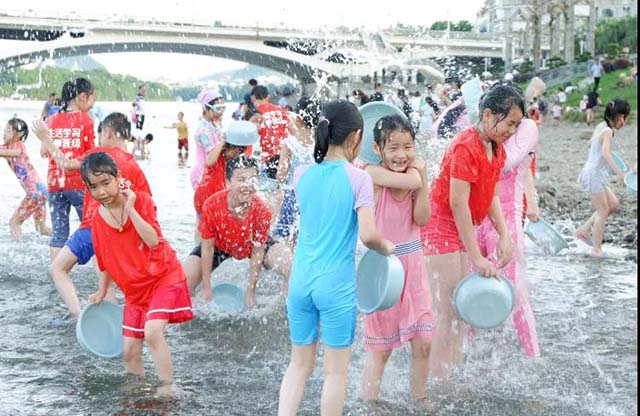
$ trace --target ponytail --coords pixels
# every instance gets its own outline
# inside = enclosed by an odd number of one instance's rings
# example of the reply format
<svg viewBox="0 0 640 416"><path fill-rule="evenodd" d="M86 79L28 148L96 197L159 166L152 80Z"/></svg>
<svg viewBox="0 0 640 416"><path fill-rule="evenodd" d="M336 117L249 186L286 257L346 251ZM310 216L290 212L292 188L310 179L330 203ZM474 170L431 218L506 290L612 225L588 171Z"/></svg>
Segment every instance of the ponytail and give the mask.
<svg viewBox="0 0 640 416"><path fill-rule="evenodd" d="M351 134L363 128L363 119L358 109L354 104L344 100L329 102L321 112L321 115L318 125L315 130L315 135L314 158L317 163L321 163L324 159L329 149L329 145L334 145L338 146L343 144Z"/></svg>
<svg viewBox="0 0 640 416"><path fill-rule="evenodd" d="M322 118L316 128L315 133L314 158L317 163L321 163L326 155L328 151L329 144L330 138L330 123L328 119Z"/></svg>

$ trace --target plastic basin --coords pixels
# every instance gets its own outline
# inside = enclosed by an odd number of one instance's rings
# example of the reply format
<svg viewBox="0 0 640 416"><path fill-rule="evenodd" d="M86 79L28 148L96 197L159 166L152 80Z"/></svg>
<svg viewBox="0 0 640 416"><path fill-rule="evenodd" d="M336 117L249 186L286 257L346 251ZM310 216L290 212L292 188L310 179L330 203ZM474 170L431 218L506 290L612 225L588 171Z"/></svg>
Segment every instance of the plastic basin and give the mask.
<svg viewBox="0 0 640 416"><path fill-rule="evenodd" d="M245 309L245 291L235 284L227 283L220 283L212 287L213 298L212 302L225 313L232 314L237 314L243 312Z"/></svg>
<svg viewBox="0 0 640 416"><path fill-rule="evenodd" d="M637 194L637 173L635 172L628 172L625 176L624 181L627 193L631 195L636 196Z"/></svg>
<svg viewBox="0 0 640 416"><path fill-rule="evenodd" d="M359 159L369 164L378 164L381 162L381 158L374 151L373 145L374 141L374 127L377 121L384 116L393 115L400 115L406 118L403 112L396 106L385 102L370 102L360 107L359 110L363 118L363 129L362 133L363 137Z"/></svg>
<svg viewBox="0 0 640 416"><path fill-rule="evenodd" d="M76 336L79 343L83 348L97 356L104 358L115 358L121 356L123 352L123 337L122 333L123 315L123 308L120 306L108 301L103 301L98 305L91 303L87 304L83 309L76 324Z"/></svg>
<svg viewBox="0 0 640 416"><path fill-rule="evenodd" d="M248 121L239 120L231 122L225 133L225 139L227 143L239 146L247 146L256 144L259 140L259 134L256 125Z"/></svg>
<svg viewBox="0 0 640 416"><path fill-rule="evenodd" d="M542 219L537 220L539 221L531 222L527 222L524 228L525 234L537 245L543 249L546 253L556 254L565 248L568 248L568 244L562 235L550 224Z"/></svg>
<svg viewBox="0 0 640 416"><path fill-rule="evenodd" d="M506 278L482 277L479 273L475 272L466 276L457 286L453 295L453 302L454 308L459 317L467 323L477 328L487 329L499 326L509 317L515 305L515 292L512 284Z"/></svg>
<svg viewBox="0 0 640 416"><path fill-rule="evenodd" d="M611 152L611 154L612 158L618 167L622 172L626 172L628 171L628 167L627 166L620 155L619 154L615 152ZM607 169L610 174L615 174L615 172L608 166L607 165Z"/></svg>
<svg viewBox="0 0 640 416"><path fill-rule="evenodd" d="M405 283L404 274L404 270L401 261L395 256L384 256L373 250L368 250L363 256L358 266L356 280L356 294L358 310L363 313L368 314L390 308L399 300Z"/></svg>

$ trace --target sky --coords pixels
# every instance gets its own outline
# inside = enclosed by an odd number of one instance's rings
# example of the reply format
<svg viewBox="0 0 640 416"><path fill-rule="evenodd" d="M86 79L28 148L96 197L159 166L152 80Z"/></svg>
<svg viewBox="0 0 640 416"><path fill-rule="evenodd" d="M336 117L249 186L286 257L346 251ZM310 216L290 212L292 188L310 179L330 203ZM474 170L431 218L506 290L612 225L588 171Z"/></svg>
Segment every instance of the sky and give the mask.
<svg viewBox="0 0 640 416"><path fill-rule="evenodd" d="M485 0L405 0L401 1L377 0L336 0L277 2L279 1L235 0L189 1L185 0L111 0L107 1L73 0L56 1L46 0L21 0L0 6L0 13L5 12L54 16L58 15L102 17L106 19L121 16L179 22L190 22L205 24L219 21L226 25L304 28L323 28L335 26L360 27L372 31L398 23L427 26L437 20L468 20L472 22ZM168 67L166 54L149 53L101 54L92 56L112 72L129 74L146 79L156 79L160 77L179 80L189 80L220 71L242 68L244 63L200 56L180 55L173 61L179 63Z"/></svg>

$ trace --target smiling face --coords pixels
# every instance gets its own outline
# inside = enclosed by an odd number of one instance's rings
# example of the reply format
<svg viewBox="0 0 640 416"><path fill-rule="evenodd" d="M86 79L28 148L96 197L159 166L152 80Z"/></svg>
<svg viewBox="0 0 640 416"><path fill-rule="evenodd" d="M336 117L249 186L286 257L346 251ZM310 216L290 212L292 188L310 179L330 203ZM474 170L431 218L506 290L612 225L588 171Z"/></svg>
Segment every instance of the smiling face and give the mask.
<svg viewBox="0 0 640 416"><path fill-rule="evenodd" d="M405 172L408 167L415 158L415 149L413 137L411 136L410 132L404 131L393 131L388 136L382 149L381 150L377 143L374 143L374 150L382 157L382 162L387 169L396 172Z"/></svg>
<svg viewBox="0 0 640 416"><path fill-rule="evenodd" d="M240 204L248 204L257 191L258 183L258 172L256 168L252 167L240 168L235 169L227 183L231 198Z"/></svg>
<svg viewBox="0 0 640 416"><path fill-rule="evenodd" d="M89 172L88 177L87 187L93 199L106 206L113 204L120 195L120 189L119 185L120 181L120 176L117 177L110 174L98 172L95 173Z"/></svg>
<svg viewBox="0 0 640 416"><path fill-rule="evenodd" d="M503 143L516 132L524 115L519 107L513 106L506 117L502 118L503 116L498 113L494 113L489 109L485 109L482 114L482 130L487 136L491 140L499 144Z"/></svg>

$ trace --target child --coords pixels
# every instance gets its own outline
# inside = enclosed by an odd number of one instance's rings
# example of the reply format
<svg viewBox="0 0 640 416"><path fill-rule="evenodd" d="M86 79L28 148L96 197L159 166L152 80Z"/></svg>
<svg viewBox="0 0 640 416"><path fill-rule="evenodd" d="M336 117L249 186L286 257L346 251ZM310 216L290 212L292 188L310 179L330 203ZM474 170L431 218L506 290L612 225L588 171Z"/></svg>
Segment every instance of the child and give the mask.
<svg viewBox="0 0 640 416"><path fill-rule="evenodd" d="M582 187L589 192L592 205L595 210L594 214L583 224L576 231L577 238L592 246L591 255L595 258L603 258L607 256L602 248L605 226L607 219L619 206L619 201L608 186L608 176L607 167L613 170L622 182L624 181L624 173L612 159L610 149L614 134L614 129L619 131L625 124L626 120L630 113L630 104L625 100L617 98L607 104L604 114L604 121L597 125L591 139L589 156L579 176L578 180Z"/></svg>
<svg viewBox="0 0 640 416"><path fill-rule="evenodd" d="M142 145L141 149L142 159L146 159L150 156L150 152L148 149L148 145L153 141L154 137L151 133L147 133L144 137L143 142L142 140Z"/></svg>
<svg viewBox="0 0 640 416"><path fill-rule="evenodd" d="M318 102L303 95L297 103L294 121L297 132L296 136L290 135L282 141L278 169L276 176L280 186L284 186L284 194L277 205L274 211L279 213L274 232L276 236L295 241L296 229L299 215L294 193L292 186L295 169L300 165L312 163L313 143L312 131L318 123L320 107Z"/></svg>
<svg viewBox="0 0 640 416"><path fill-rule="evenodd" d="M210 196L203 205L199 230L202 236L202 243L194 248L185 264L189 288L193 292L202 281L204 301L212 300L211 277L212 271L225 260L231 257L238 259L250 258L249 282L246 293L246 303L249 308L255 306L255 295L259 274L263 265L283 276L285 293L290 272L291 262L291 253L287 247L270 238L269 229L271 214L265 204L256 194L258 171L258 160L242 155L226 162L227 188Z"/></svg>
<svg viewBox="0 0 640 416"><path fill-rule="evenodd" d="M193 139L196 145L196 158L191 173L191 183L194 191L200 182L205 169L205 164L208 152L218 144L220 133L220 126L225 108L223 97L217 91L209 90L202 90L198 96L198 101L202 106L202 116L196 129Z"/></svg>
<svg viewBox="0 0 640 416"><path fill-rule="evenodd" d="M512 319L522 348L528 357L539 357L540 353L535 324L535 319L526 288L525 276L526 264L524 254L525 248L523 224L522 218L524 213L532 222L539 219L539 211L533 178L532 166L538 140L538 128L533 120L523 119L515 135L506 141L505 145L506 157L505 164L501 172L498 187L501 207L512 240L513 250L513 259L502 270L505 276L514 286L516 294L515 305L512 315ZM483 255L490 258L496 257L497 245L499 238L492 225L490 220L486 219L478 228L476 234ZM523 205L526 194L526 212Z"/></svg>
<svg viewBox="0 0 640 416"><path fill-rule="evenodd" d="M502 143L515 133L525 112L524 97L516 86L495 84L483 96L479 105L480 117L478 123L459 133L446 150L440 166L440 172L432 184L431 200L432 218L422 232L427 260L427 269L434 297L438 329L433 339L429 368L433 375L440 378L446 376L450 366L461 361L460 347L464 336L463 322L459 320L452 307L452 297L455 287L469 271L469 259L484 277L496 276L496 267L482 255L475 236L474 227L480 224L488 214L499 235L497 250L499 266L507 264L511 258L511 245L509 233L500 206L496 185L506 156Z"/></svg>
<svg viewBox="0 0 640 416"><path fill-rule="evenodd" d="M47 118L48 129L33 129L39 138L42 133L46 133L51 139L48 146L42 140L40 152L43 157L49 157L48 184L49 200L52 222L52 238L50 242L50 257L52 262L69 237L69 210L74 207L80 220L83 208L84 186L79 169L79 160L84 153L95 147L94 139L95 135L93 121L88 114L96 99L95 89L90 81L84 78L77 78L64 84L61 94L64 104L60 112Z"/></svg>
<svg viewBox="0 0 640 416"><path fill-rule="evenodd" d="M366 171L373 177L376 206L375 214L377 226L383 237L388 238L396 245L396 253L402 263L405 274L405 284L400 301L387 310L365 315L365 328L364 347L368 351L363 376L363 396L365 400L378 400L379 388L386 364L393 350L407 342L411 343L410 387L412 399L424 401L428 370L428 361L431 339L434 329L434 318L431 307L431 299L420 238L420 227L426 224L430 215L429 193L425 162L415 156L415 133L409 121L400 115L382 117L374 127L374 151L382 157L381 165L367 167Z"/></svg>
<svg viewBox="0 0 640 416"><path fill-rule="evenodd" d="M91 237L91 225L94 212L101 205L86 193L84 195L82 220L78 228L66 242L50 266L49 273L61 298L69 310L69 316L61 318L55 318L50 322L55 326L62 326L75 323L81 311L81 306L77 291L70 277L70 272L76 264L84 265L90 261L94 254L94 249ZM104 152L114 159L124 182L136 192L141 191L152 195L146 178L136 161L135 157L126 151L126 143L131 133L131 124L125 114L115 112L108 115L99 126L100 146L93 149L88 153L99 152ZM115 293L111 290L108 294L108 299L115 302ZM41 135L45 144L48 139L46 133Z"/></svg>
<svg viewBox="0 0 640 416"><path fill-rule="evenodd" d="M50 236L52 230L46 223L47 212L46 207L46 186L40 179L30 160L24 143L29 133L27 125L22 119L14 118L8 121L4 131L4 145L0 146L0 157L4 157L26 193L25 197L9 221L11 235L14 240L20 240L22 235L21 224L33 215L36 229L40 234Z"/></svg>
<svg viewBox="0 0 640 416"><path fill-rule="evenodd" d="M184 115L183 111L177 114L178 121L169 126L164 126L164 128L176 129L178 137L178 156L182 157L182 150L184 147L184 157L188 159L188 153L189 149L188 142L188 127L187 123L183 121Z"/></svg>
<svg viewBox="0 0 640 416"><path fill-rule="evenodd" d="M291 359L280 388L278 415L296 415L302 398L305 385L315 366L319 328L325 346L323 359L325 378L321 401L321 414L341 415L346 392L350 347L354 340L356 321L355 276L355 249L358 232L364 245L388 256L396 250L393 243L382 238L376 229L374 213L373 186L370 175L350 164L359 154L362 138L363 120L356 106L346 101L335 101L327 104L316 129L314 155L317 164L301 166L296 170L293 184L300 209L300 226L286 305L292 346Z"/></svg>
<svg viewBox="0 0 640 416"><path fill-rule="evenodd" d="M164 333L167 323L181 323L192 319L191 299L187 288L185 274L174 251L162 235L156 215L156 207L149 194L142 192L135 193L130 189L120 187L122 178L113 159L103 151L86 156L81 165L82 177L92 197L101 204L92 219L91 232L98 268L106 273L102 274L98 291L90 296L90 302L99 303L105 298L111 278L124 293L125 301L123 321L124 351L125 368L127 372L142 376L144 372L142 353L143 340L146 340L154 362L158 378L164 383L170 385L173 381L173 370L171 354Z"/></svg>

